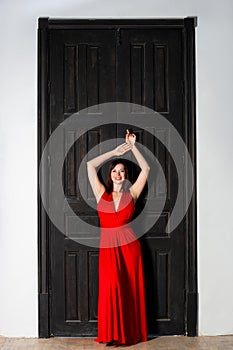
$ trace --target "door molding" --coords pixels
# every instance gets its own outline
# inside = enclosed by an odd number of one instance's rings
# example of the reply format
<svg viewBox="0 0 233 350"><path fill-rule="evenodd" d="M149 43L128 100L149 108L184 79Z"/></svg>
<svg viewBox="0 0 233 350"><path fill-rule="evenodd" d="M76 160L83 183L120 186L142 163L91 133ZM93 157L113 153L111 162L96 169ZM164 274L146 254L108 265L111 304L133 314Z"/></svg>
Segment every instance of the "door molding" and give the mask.
<svg viewBox="0 0 233 350"><path fill-rule="evenodd" d="M192 160L194 172L194 187L192 199L188 210L185 217L185 222L187 235L186 244L186 291L185 319L186 333L189 336L197 336L198 291L197 286L197 203L196 180L196 111L195 56L195 28L197 25L197 17L188 17L179 19L80 19L61 19L39 18L38 23L38 146L38 189L37 193L38 209L38 292L39 314L39 337L50 337L50 289L49 285L50 273L50 226L48 217L42 203L39 186L39 169L41 156L49 136L49 106L50 102L49 91L49 29L81 29L79 28L91 29L138 28L182 28L184 47L184 116L187 120L186 124L185 141ZM42 191L46 191L45 185ZM41 181L46 184L42 177Z"/></svg>
<svg viewBox="0 0 233 350"><path fill-rule="evenodd" d="M194 183L193 194L189 209L186 215L186 231L188 235L186 242L187 245L186 250L187 252L186 261L186 331L188 336L195 336L198 334L197 329L198 297L197 274L197 195L196 188L197 190L196 173L196 82L195 51L195 28L197 25L197 17L184 19L184 46L185 80L184 78L185 105L186 109L185 114L187 118L187 126L185 138L186 143L193 164L194 176Z"/></svg>

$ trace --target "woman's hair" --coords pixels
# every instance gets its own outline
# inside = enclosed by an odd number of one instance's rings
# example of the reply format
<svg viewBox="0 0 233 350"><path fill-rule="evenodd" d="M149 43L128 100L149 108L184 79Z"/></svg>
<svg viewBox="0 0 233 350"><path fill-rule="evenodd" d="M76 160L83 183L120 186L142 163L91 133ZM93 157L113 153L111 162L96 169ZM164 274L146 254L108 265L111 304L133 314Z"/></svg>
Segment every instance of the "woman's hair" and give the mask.
<svg viewBox="0 0 233 350"><path fill-rule="evenodd" d="M125 180L123 183L122 187L124 191L127 191L129 186L126 185L129 185L129 181L125 181L128 180L128 170L127 165L124 159L117 158L112 161L109 166L107 180L106 186L106 190L109 194L110 193L113 191L113 182L111 178L111 172L114 167L118 164L122 164L124 165L125 175Z"/></svg>

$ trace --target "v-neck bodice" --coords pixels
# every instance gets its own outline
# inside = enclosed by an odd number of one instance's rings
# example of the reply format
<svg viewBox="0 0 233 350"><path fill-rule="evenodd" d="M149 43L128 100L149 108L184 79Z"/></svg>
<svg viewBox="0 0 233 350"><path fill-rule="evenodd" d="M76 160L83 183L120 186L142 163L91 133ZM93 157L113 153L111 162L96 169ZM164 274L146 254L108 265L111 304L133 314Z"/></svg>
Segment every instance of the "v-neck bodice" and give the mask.
<svg viewBox="0 0 233 350"><path fill-rule="evenodd" d="M97 209L100 220L100 227L118 227L122 225L125 225L129 223L133 215L135 207L134 202L130 193L131 192L122 192L121 199L120 197L117 211L115 207L112 193L108 194L105 190L97 205Z"/></svg>
<svg viewBox="0 0 233 350"><path fill-rule="evenodd" d="M121 201L122 195L123 197L123 192L120 192L120 196L115 202L113 196L113 192L110 194L112 195L112 199L114 206L115 212L118 212L119 206ZM117 204L117 206L115 205ZM115 203L116 201L116 204Z"/></svg>

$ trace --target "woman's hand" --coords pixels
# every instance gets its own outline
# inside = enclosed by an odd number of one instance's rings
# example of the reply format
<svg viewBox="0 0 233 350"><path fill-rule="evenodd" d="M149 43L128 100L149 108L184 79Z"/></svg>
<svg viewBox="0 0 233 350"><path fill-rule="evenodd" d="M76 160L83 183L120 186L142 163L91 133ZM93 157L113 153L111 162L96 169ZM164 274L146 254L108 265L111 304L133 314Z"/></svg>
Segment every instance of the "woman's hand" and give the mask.
<svg viewBox="0 0 233 350"><path fill-rule="evenodd" d="M129 130L127 128L126 132L127 130L126 139L126 143L132 145L133 147L136 141L136 135L134 134L130 134Z"/></svg>
<svg viewBox="0 0 233 350"><path fill-rule="evenodd" d="M127 152L131 150L133 146L129 143L124 143L118 146L114 149L114 155L116 156L120 156Z"/></svg>

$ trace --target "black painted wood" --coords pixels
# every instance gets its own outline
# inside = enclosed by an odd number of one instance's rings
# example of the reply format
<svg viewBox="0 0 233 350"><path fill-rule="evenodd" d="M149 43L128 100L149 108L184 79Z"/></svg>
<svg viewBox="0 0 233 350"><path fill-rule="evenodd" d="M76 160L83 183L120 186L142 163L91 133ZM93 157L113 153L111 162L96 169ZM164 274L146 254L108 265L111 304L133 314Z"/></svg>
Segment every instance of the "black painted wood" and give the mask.
<svg viewBox="0 0 233 350"><path fill-rule="evenodd" d="M38 274L39 298L38 296L39 310L39 337L49 337L49 322L50 318L49 311L49 232L49 221L41 200L39 186L39 169L41 156L45 145L48 139L49 133L48 129L49 121L48 106L49 108L48 83L48 18L39 18L38 43L39 48L38 53L38 193L37 197L38 201L38 263L39 269ZM47 191L46 186L43 186L43 191ZM47 181L43 181L45 185Z"/></svg>
<svg viewBox="0 0 233 350"><path fill-rule="evenodd" d="M50 97L53 102L50 106L51 126L51 132L73 113L90 106L115 100L115 31L108 30L106 31L82 30L50 31ZM51 229L51 246L50 250L51 262L51 271L52 277L50 281L51 291L51 305L50 334L70 336L81 335L90 336L97 333L97 297L98 275L98 249L91 248L77 243L70 239L80 234L77 227L72 227L72 217L64 215L64 231L67 232L68 238L63 236L52 224ZM89 150L99 143L116 136L116 126L103 126L86 132L73 146L69 152L64 167L64 192L74 212L89 222L94 222L98 225L97 213L85 204L79 191L79 187L77 182L79 166L83 158ZM77 130L64 130L64 136L60 144L60 154L63 154L64 144L69 140L74 140ZM87 182L87 178L81 179L90 201L95 202ZM101 118L101 111L93 108L90 118Z"/></svg>
<svg viewBox="0 0 233 350"><path fill-rule="evenodd" d="M154 28L145 30L141 29L119 29L120 41L117 52L117 92L118 100L131 102L149 107L159 112L172 123L183 138L185 131L183 112L184 98L182 89L183 77L183 64L182 31L178 29L166 29ZM148 327L150 334L185 334L185 328L185 234L184 221L170 235L162 236L166 226L156 224L141 239L145 263ZM175 166L164 146L144 130L135 130L139 141L157 156L166 176L168 188L168 194L163 213L167 219L170 215L177 195L178 185ZM153 199L159 201L165 194L158 192L161 186L159 177L154 182L155 193ZM151 130L147 122L147 115L143 115L144 111L135 106L131 114L133 125L134 112L142 116L145 122L145 128ZM170 144L169 129L156 131L163 134L165 144ZM123 134L125 126L118 126L118 136ZM156 210L147 214L151 216L157 216ZM151 177L157 175L152 173Z"/></svg>
<svg viewBox="0 0 233 350"><path fill-rule="evenodd" d="M113 101L127 101L141 104L156 109L171 121L186 142L195 166L195 75L194 34L195 20L191 18L172 20L65 20L39 19L39 51L41 55L39 61L39 160L48 134L48 130L52 131L66 118L75 111L97 103ZM193 310L197 310L196 223L196 193L186 217L171 236L164 236L165 224L175 202L177 187L176 171L173 162L165 148L154 138L140 130L135 130L139 141L153 151L160 161L169 183L167 199L163 213L155 226L141 239L145 260L148 324L150 334L184 334L195 335L197 320ZM49 295L50 299L40 298L40 336L57 335L95 335L97 330L97 282L98 250L84 246L64 237L53 225L43 224L43 213L39 208L39 265L40 275L39 282L41 295ZM76 179L78 166L82 157L88 150L87 145L92 146L111 137L122 136L124 125L113 126L89 131L70 150L64 167L65 193L73 209L77 214L81 212L84 219L98 223L96 213L85 206L81 199ZM104 67L101 86L98 79L99 50ZM72 139L74 135L73 131L68 131L64 136ZM163 196L155 186L155 197ZM154 182L159 185L159 178ZM97 47L101 41L101 49ZM50 54L48 62L48 46ZM131 174L135 176L137 169ZM69 218L70 226L73 218Z"/></svg>

